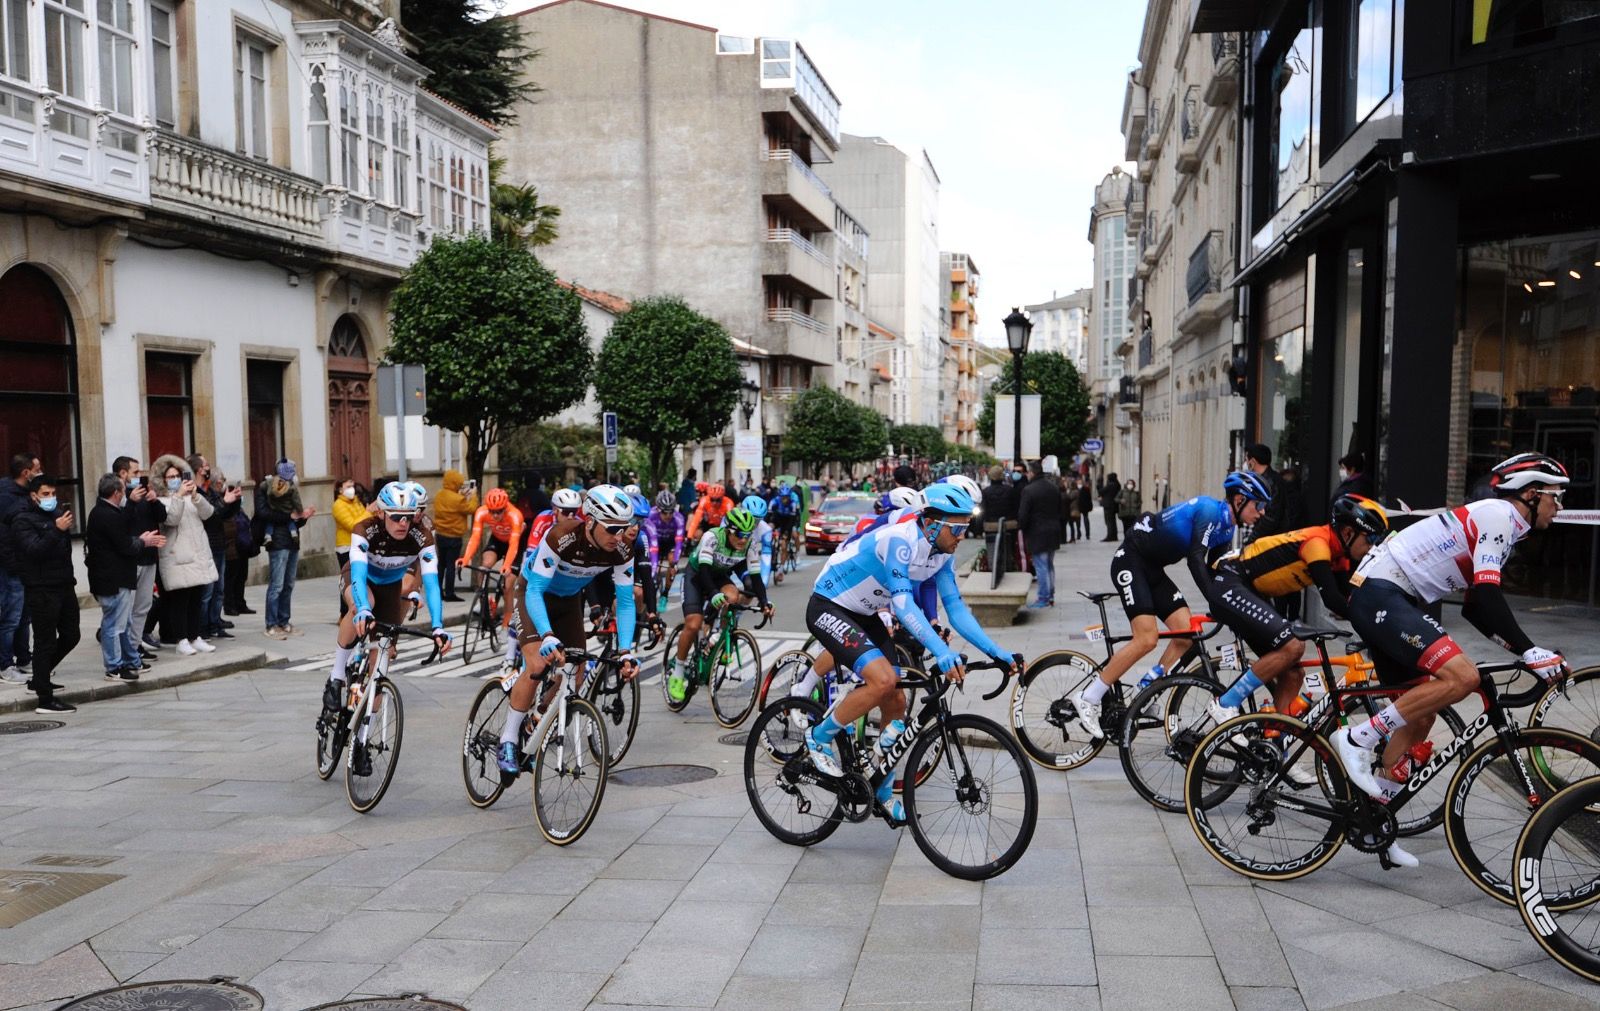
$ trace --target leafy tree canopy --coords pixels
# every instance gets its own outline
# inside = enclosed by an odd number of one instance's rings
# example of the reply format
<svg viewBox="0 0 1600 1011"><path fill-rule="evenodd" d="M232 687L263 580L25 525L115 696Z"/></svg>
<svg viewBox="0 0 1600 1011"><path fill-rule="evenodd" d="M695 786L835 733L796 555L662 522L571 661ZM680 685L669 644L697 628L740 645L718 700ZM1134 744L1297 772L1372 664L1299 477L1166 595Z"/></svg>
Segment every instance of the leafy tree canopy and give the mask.
<svg viewBox="0 0 1600 1011"><path fill-rule="evenodd" d="M889 442L893 444L897 454L924 458L937 461L945 458L948 452L948 447L939 428L929 425L908 425L892 425L889 434Z"/></svg>
<svg viewBox="0 0 1600 1011"><path fill-rule="evenodd" d="M826 463L835 462L849 465L877 458L882 454L889 439L889 428L884 418L875 411L855 404L829 387L819 386L808 389L795 400L787 417L784 450L786 457L807 461L818 474Z"/></svg>
<svg viewBox="0 0 1600 1011"><path fill-rule="evenodd" d="M541 89L525 76L526 66L539 53L525 42L519 21L511 17L493 17L498 6L485 0L402 0L403 27L419 41L417 56L431 71L423 86L480 118L501 127L515 121L515 104L536 95Z"/></svg>
<svg viewBox="0 0 1600 1011"><path fill-rule="evenodd" d="M506 158L491 155L489 163L489 178L490 190L489 211L491 234L496 241L530 248L549 245L560 236L557 221L561 214L561 208L541 202L537 187L530 183L516 184L504 181Z"/></svg>
<svg viewBox="0 0 1600 1011"><path fill-rule="evenodd" d="M1054 352L1027 354L1023 365L1024 394L1041 394L1040 450L1043 455L1055 455L1069 461L1090 433L1088 389L1074 363L1064 355ZM1015 387L1015 360L1007 360L1000 376L986 396L977 422L980 438L994 447L1001 458L1009 458L1012 446L995 445L995 392L1011 395Z"/></svg>

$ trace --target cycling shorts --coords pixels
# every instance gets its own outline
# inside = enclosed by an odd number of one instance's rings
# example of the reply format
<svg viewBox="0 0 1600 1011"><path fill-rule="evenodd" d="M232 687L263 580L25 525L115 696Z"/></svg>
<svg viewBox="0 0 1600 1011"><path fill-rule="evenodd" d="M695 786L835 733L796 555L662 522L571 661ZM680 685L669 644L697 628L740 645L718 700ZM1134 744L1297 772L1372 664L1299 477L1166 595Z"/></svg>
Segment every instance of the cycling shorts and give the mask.
<svg viewBox="0 0 1600 1011"><path fill-rule="evenodd" d="M1432 674L1462 651L1436 619L1425 611L1421 603L1396 584L1387 580L1358 577L1352 587L1349 618L1354 629L1368 648L1381 683L1390 685L1405 684L1425 674Z"/></svg>
<svg viewBox="0 0 1600 1011"><path fill-rule="evenodd" d="M497 561L504 561L507 556L509 549L508 541L491 536L488 540L484 550L487 552L493 552L497 557Z"/></svg>
<svg viewBox="0 0 1600 1011"><path fill-rule="evenodd" d="M798 523L798 515L779 515L768 511L767 520L776 534L785 534L795 530Z"/></svg>
<svg viewBox="0 0 1600 1011"><path fill-rule="evenodd" d="M403 592L405 578L384 584L373 583L369 580L367 586L367 592L372 613L377 620L389 624L402 624L408 616L407 600ZM351 586L350 572L348 563L341 569L339 586L342 596Z"/></svg>
<svg viewBox="0 0 1600 1011"><path fill-rule="evenodd" d="M1227 563L1221 563L1214 574L1213 592L1209 597L1212 614L1242 639L1259 658L1281 646L1292 637L1292 623L1252 589L1245 577Z"/></svg>
<svg viewBox="0 0 1600 1011"><path fill-rule="evenodd" d="M685 571L683 583L682 613L686 617L698 614L709 615L713 613L709 597L703 596L695 581L693 571ZM737 582L731 575L725 575L718 580L718 588Z"/></svg>
<svg viewBox="0 0 1600 1011"><path fill-rule="evenodd" d="M806 620L807 627L817 638L819 645L832 655L840 671L851 671L858 679L868 664L881 656L894 665L895 649L889 630L877 614L861 615L819 594L813 594L808 604Z"/></svg>
<svg viewBox="0 0 1600 1011"><path fill-rule="evenodd" d="M1188 606L1186 600L1162 567L1145 560L1131 537L1124 540L1112 560L1110 572L1114 585L1120 596L1126 614L1130 619L1148 614L1164 621L1172 614Z"/></svg>
<svg viewBox="0 0 1600 1011"><path fill-rule="evenodd" d="M558 596L546 592L543 597L546 612L551 624L551 631L566 647L583 649L588 641L584 625L585 610L582 595ZM517 594L514 600L511 621L522 644L537 646L542 639L526 612L526 591Z"/></svg>

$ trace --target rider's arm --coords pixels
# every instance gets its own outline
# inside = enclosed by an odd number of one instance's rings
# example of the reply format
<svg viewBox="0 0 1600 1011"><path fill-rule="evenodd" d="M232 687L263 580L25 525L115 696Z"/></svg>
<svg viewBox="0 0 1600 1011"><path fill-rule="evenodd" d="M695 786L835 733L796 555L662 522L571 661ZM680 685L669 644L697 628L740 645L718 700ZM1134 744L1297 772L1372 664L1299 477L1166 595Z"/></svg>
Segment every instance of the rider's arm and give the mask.
<svg viewBox="0 0 1600 1011"><path fill-rule="evenodd" d="M617 632L617 642L625 652L634 646L636 613L633 589L634 583L634 563L631 559L625 563L614 566L612 570L615 598L614 614Z"/></svg>
<svg viewBox="0 0 1600 1011"><path fill-rule="evenodd" d="M691 560L689 577L707 600L720 591L724 582L715 574L715 552L714 532L708 532L700 541Z"/></svg>
<svg viewBox="0 0 1600 1011"><path fill-rule="evenodd" d="M916 605L913 596L913 588L909 578L912 548L904 539L880 534L873 549L883 564L886 588L890 595L890 605L895 617L906 630L934 656L939 667L948 670L958 657L935 631Z"/></svg>
<svg viewBox="0 0 1600 1011"><path fill-rule="evenodd" d="M1330 562L1325 560L1308 562L1307 571L1317 588L1324 606L1332 613L1342 617L1348 614L1348 597L1339 585Z"/></svg>
<svg viewBox="0 0 1600 1011"><path fill-rule="evenodd" d="M914 596L919 607L931 624L938 624L938 602L939 598L936 580L930 579L917 584L914 591Z"/></svg>
<svg viewBox="0 0 1600 1011"><path fill-rule="evenodd" d="M1216 561L1230 549L1232 536L1232 525L1220 516L1210 516L1203 513L1192 517L1191 542L1186 557L1192 578L1210 602L1214 576L1211 570ZM1225 511L1226 507L1219 502L1215 504Z"/></svg>
<svg viewBox="0 0 1600 1011"><path fill-rule="evenodd" d="M349 560L352 607L357 614L371 611L371 603L368 591L368 554L369 544L366 538L359 530L352 531Z"/></svg>
<svg viewBox="0 0 1600 1011"><path fill-rule="evenodd" d="M674 511L672 515L674 528L674 545L672 555L673 563L682 556L685 537L685 521L681 512Z"/></svg>
<svg viewBox="0 0 1600 1011"><path fill-rule="evenodd" d="M476 554L487 515L487 508L481 507L474 513L469 540L460 557L469 565Z"/></svg>
<svg viewBox="0 0 1600 1011"><path fill-rule="evenodd" d="M508 506L508 510L511 527L510 535L507 540L507 548L505 557L502 561L502 565L509 571L510 566L514 564L513 560L517 557L518 548L524 529L524 520L521 512L514 506Z"/></svg>
<svg viewBox="0 0 1600 1011"><path fill-rule="evenodd" d="M434 544L427 544L420 549L417 562L424 591L424 596L434 630L441 629L444 625L441 591L438 568L438 558L437 549Z"/></svg>
<svg viewBox="0 0 1600 1011"><path fill-rule="evenodd" d="M1010 655L986 635L961 596L954 572L954 564L945 564L931 582L936 583L938 595L944 605L951 626L966 640L992 658L998 660L1008 660Z"/></svg>
<svg viewBox="0 0 1600 1011"><path fill-rule="evenodd" d="M526 613L539 637L550 636L552 628L543 597L555 574L558 559L554 548L548 537L540 544L537 552L526 558L522 572L525 582L524 606Z"/></svg>
<svg viewBox="0 0 1600 1011"><path fill-rule="evenodd" d="M764 609L770 605L766 589L766 580L761 574L749 573L743 577L742 584L745 592L754 594L758 599L760 606Z"/></svg>
<svg viewBox="0 0 1600 1011"><path fill-rule="evenodd" d="M1461 614L1483 634L1500 643L1513 653L1522 654L1534 645L1520 626L1499 583L1480 583L1468 588Z"/></svg>
<svg viewBox="0 0 1600 1011"><path fill-rule="evenodd" d="M764 524L761 539L759 555L760 561L760 577L763 584L771 583L773 545L771 527Z"/></svg>

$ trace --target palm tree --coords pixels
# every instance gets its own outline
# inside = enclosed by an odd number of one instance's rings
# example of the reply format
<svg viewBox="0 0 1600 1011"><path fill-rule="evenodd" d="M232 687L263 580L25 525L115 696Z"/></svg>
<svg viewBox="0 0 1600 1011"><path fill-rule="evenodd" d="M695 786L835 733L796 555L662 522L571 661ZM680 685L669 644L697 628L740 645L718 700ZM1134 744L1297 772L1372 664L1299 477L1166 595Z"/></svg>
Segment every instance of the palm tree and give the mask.
<svg viewBox="0 0 1600 1011"><path fill-rule="evenodd" d="M505 158L491 157L490 162L490 214L491 236L497 242L531 248L551 244L559 236L557 221L561 213L561 208L540 203L537 187L530 183L515 184L499 181L505 169Z"/></svg>

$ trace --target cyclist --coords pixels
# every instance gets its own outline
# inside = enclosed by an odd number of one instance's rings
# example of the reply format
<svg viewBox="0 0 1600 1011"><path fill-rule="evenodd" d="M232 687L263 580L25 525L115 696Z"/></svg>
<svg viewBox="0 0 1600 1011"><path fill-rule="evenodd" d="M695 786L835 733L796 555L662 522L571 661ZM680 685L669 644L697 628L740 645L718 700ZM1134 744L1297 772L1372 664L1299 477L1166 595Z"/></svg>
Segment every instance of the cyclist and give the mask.
<svg viewBox="0 0 1600 1011"><path fill-rule="evenodd" d="M767 521L768 506L765 500L753 494L746 497L741 503L742 507L758 521L750 540L749 553L749 563L756 566L764 584L770 584L772 579L773 529Z"/></svg>
<svg viewBox="0 0 1600 1011"><path fill-rule="evenodd" d="M552 494L552 507L537 514L530 525L527 542L521 559L505 582L503 612L505 616L506 642L501 668L502 675L509 673L515 667L515 659L520 648L521 625L517 620L518 609L514 605L526 588L522 570L537 552L539 545L557 520L578 518L581 510L582 494L569 488L559 488Z"/></svg>
<svg viewBox="0 0 1600 1011"><path fill-rule="evenodd" d="M451 639L444 631L437 553L431 528L421 521L421 501L413 488L393 481L381 489L374 504L376 512L352 528L349 560L341 571L340 590L348 611L338 621L334 662L322 696L323 717L336 716L342 706L350 656L376 620L389 624L399 624L405 616L407 573L415 573L423 586L435 641L443 653L448 651ZM370 775L370 757L363 748L352 754L357 775Z"/></svg>
<svg viewBox="0 0 1600 1011"><path fill-rule="evenodd" d="M886 724L878 745L887 749L904 729L905 699L897 684L893 644L876 611L887 599L897 620L934 656L937 669L959 684L966 674L960 658L932 629L912 601L913 584L933 580L953 626L969 642L990 657L1008 663L1013 673L1021 672L1022 656L1008 653L986 636L962 600L954 575L953 556L975 507L969 495L953 485L934 485L928 489L926 506L914 522L888 524L838 549L820 573L807 609L807 625L825 649L864 683L835 702L823 720L806 733L806 747L814 765L823 775L843 776L833 739L843 728L877 707ZM902 806L891 798L894 779L891 775L878 790L877 800L896 822L905 820Z"/></svg>
<svg viewBox="0 0 1600 1011"><path fill-rule="evenodd" d="M756 518L740 506L729 510L721 526L707 531L690 554L683 592L683 628L676 646L676 654L667 662L668 693L673 702L682 702L687 696L687 678L684 669L690 647L702 628L705 615L741 601L740 583L759 600L763 612L770 615L772 610L764 583L756 573L747 576L750 541L757 525Z"/></svg>
<svg viewBox="0 0 1600 1011"><path fill-rule="evenodd" d="M781 566L797 549L798 522L802 507L801 499L794 483L778 485L770 497L768 513L769 521L773 527L778 545L778 556L780 567L779 580L782 576Z"/></svg>
<svg viewBox="0 0 1600 1011"><path fill-rule="evenodd" d="M698 543L707 530L719 526L734 503L726 494L726 490L721 483L712 482L707 485L705 491L687 522L686 533L689 540L694 543Z"/></svg>
<svg viewBox="0 0 1600 1011"><path fill-rule="evenodd" d="M489 537L483 551L483 564L485 568L494 568L499 561L502 576L508 576L518 563L517 550L523 531L524 519L520 511L511 505L508 494L503 488L493 488L485 494L484 502L474 515L469 541L456 565L461 568L469 564L476 552L485 527L489 529Z"/></svg>
<svg viewBox="0 0 1600 1011"><path fill-rule="evenodd" d="M1567 668L1562 654L1535 646L1519 625L1501 588L1501 571L1515 544L1533 530L1546 529L1557 515L1570 476L1563 464L1542 453L1526 452L1505 459L1489 472L1493 496L1421 520L1391 536L1364 558L1351 582L1350 620L1370 650L1380 681L1389 685L1425 678L1365 723L1341 728L1329 737L1354 784L1370 795L1381 798L1385 793L1373 769L1379 744L1387 740L1382 758L1386 770L1397 764L1409 748L1425 738L1436 714L1478 690L1481 681L1474 663L1426 609L1456 591L1466 592L1461 614L1481 632L1520 656L1523 663L1541 678L1554 679Z"/></svg>
<svg viewBox="0 0 1600 1011"><path fill-rule="evenodd" d="M1196 584L1203 588L1211 581L1210 564L1230 547L1236 527L1254 523L1271 497L1266 485L1253 473L1239 471L1228 474L1223 483L1224 499L1198 496L1157 513L1143 513L1113 556L1110 572L1131 626L1131 639L1114 652L1099 675L1074 697L1080 725L1091 737L1102 740L1101 702L1113 683L1159 643L1157 618L1173 631L1189 630L1192 616L1186 601L1164 568L1185 559ZM1171 638L1160 662L1146 674L1146 682L1161 676L1190 647L1189 639Z"/></svg>
<svg viewBox="0 0 1600 1011"><path fill-rule="evenodd" d="M652 565L656 566L658 582L661 577L660 558L669 536L672 542L666 571L671 573L682 553L685 530L683 514L676 509L676 500L672 492L664 490L658 493L648 519L655 551L651 559Z"/></svg>
<svg viewBox="0 0 1600 1011"><path fill-rule="evenodd" d="M656 569L659 552L654 525L650 521L652 508L648 500L641 494L630 495L635 523L635 534L632 545L634 554L636 581L636 596L642 603L642 613L646 622L653 627L661 625L656 577Z"/></svg>
<svg viewBox="0 0 1600 1011"><path fill-rule="evenodd" d="M558 521L521 568L524 590L515 600L517 622L523 631L524 676L513 686L497 759L501 772L510 777L520 772L519 735L549 664L565 662L564 646L581 648L586 642L582 591L600 573L610 571L615 587L615 607L622 676L630 680L638 669L631 652L634 637L633 546L623 537L634 526L633 505L620 488L601 484L587 492L582 517Z"/></svg>
<svg viewBox="0 0 1600 1011"><path fill-rule="evenodd" d="M539 513L534 519L530 528L525 555L537 551L538 546L555 522L564 519L573 519L579 516L584 501L581 493L569 488L559 488L551 495L552 507Z"/></svg>
<svg viewBox="0 0 1600 1011"><path fill-rule="evenodd" d="M1348 592L1339 582L1348 580L1351 568L1389 533L1388 515L1377 502L1361 496L1343 495L1333 503L1331 523L1253 540L1238 556L1227 556L1217 562L1213 579L1203 587L1214 614L1247 643L1259 659L1225 694L1210 704L1210 715L1219 723L1239 715L1241 704L1265 683L1273 684L1274 703L1280 712L1292 712L1303 678L1299 664L1305 653L1305 643L1293 637L1292 623L1271 606L1267 598L1286 597L1315 584L1327 610L1340 617L1348 614Z"/></svg>

